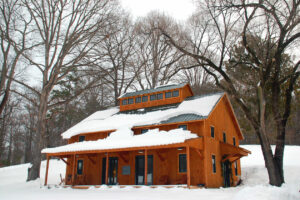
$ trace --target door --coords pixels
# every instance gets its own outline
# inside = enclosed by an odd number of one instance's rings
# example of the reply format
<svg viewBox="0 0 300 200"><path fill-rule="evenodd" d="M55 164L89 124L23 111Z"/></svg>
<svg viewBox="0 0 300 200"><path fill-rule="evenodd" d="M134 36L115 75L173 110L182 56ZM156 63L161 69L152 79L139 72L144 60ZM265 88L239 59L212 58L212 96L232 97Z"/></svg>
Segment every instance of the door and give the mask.
<svg viewBox="0 0 300 200"><path fill-rule="evenodd" d="M140 156L136 156L135 163L135 184L138 185L144 185L145 183L145 156L141 155ZM147 168L147 185L152 185L153 183L153 155L148 155L148 161L147 159L148 164Z"/></svg>
<svg viewBox="0 0 300 200"><path fill-rule="evenodd" d="M222 163L222 169L223 177L223 181L224 187L230 187L230 183L231 171L231 164L227 159L226 161Z"/></svg>
<svg viewBox="0 0 300 200"><path fill-rule="evenodd" d="M116 157L109 157L108 177L108 185L114 185L118 184L118 179L117 181L118 173L118 158ZM106 170L106 160L105 156L102 160L102 184L105 184Z"/></svg>

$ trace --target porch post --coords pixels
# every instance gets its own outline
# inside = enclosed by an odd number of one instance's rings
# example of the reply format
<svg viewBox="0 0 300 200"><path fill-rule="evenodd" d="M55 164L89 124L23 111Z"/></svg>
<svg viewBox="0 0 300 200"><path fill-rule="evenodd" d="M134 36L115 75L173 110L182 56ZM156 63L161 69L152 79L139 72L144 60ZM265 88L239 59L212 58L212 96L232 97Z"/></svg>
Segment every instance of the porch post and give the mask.
<svg viewBox="0 0 300 200"><path fill-rule="evenodd" d="M186 152L187 166L187 185L189 189L190 187L190 147L188 146L186 146Z"/></svg>
<svg viewBox="0 0 300 200"><path fill-rule="evenodd" d="M72 180L71 184L74 185L75 175L76 160L76 156L74 153L73 155L73 163L72 176Z"/></svg>
<svg viewBox="0 0 300 200"><path fill-rule="evenodd" d="M148 165L147 167L148 162L146 161L148 161L147 157L148 159L147 153L147 149L145 149L145 171L144 178L145 176L144 180L144 184L147 185L147 177L148 167L147 169Z"/></svg>
<svg viewBox="0 0 300 200"><path fill-rule="evenodd" d="M106 154L106 166L105 179L105 184L108 185L108 170L109 165L108 161L109 163L108 155L108 151Z"/></svg>
<svg viewBox="0 0 300 200"><path fill-rule="evenodd" d="M47 184L48 174L49 162L50 156L47 155L47 162L45 176L45 181L44 185L46 186Z"/></svg>

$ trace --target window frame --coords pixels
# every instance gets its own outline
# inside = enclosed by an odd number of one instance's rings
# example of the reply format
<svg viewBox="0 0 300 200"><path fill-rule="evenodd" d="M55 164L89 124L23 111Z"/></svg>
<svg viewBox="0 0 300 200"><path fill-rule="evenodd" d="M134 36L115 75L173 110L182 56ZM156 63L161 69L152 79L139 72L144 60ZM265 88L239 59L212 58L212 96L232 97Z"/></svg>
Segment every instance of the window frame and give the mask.
<svg viewBox="0 0 300 200"><path fill-rule="evenodd" d="M212 170L213 174L216 174L217 170L216 161L216 155L212 154L211 158L212 156Z"/></svg>
<svg viewBox="0 0 300 200"><path fill-rule="evenodd" d="M233 145L236 146L236 139L237 138L233 137Z"/></svg>
<svg viewBox="0 0 300 200"><path fill-rule="evenodd" d="M215 138L215 127L214 126L210 126L210 132L211 138ZM213 130L213 131L212 132L212 130Z"/></svg>
<svg viewBox="0 0 300 200"><path fill-rule="evenodd" d="M180 94L179 90L173 90L172 93L172 97L179 97L180 95ZM178 95L176 96L173 94L175 93L178 92Z"/></svg>
<svg viewBox="0 0 300 200"><path fill-rule="evenodd" d="M182 174L187 173L187 154L185 153L179 153L178 156L178 173ZM182 172L181 170L182 168L181 168L183 164L181 166L181 157L184 156L185 156L185 166L183 166L183 170ZM184 170L185 168L185 172Z"/></svg>
<svg viewBox="0 0 300 200"><path fill-rule="evenodd" d="M148 102L149 98L149 96L147 94L146 96L142 96L142 100L143 104L144 102Z"/></svg>
<svg viewBox="0 0 300 200"><path fill-rule="evenodd" d="M128 105L134 104L134 98L128 98Z"/></svg>
<svg viewBox="0 0 300 200"><path fill-rule="evenodd" d="M165 92L165 99L170 98L172 98L172 92L170 90L169 92ZM168 97L167 94L171 95Z"/></svg>
<svg viewBox="0 0 300 200"><path fill-rule="evenodd" d="M236 160L234 163L234 166L235 176L238 176L238 164Z"/></svg>
<svg viewBox="0 0 300 200"><path fill-rule="evenodd" d="M141 129L141 134L147 133L149 130L150 129Z"/></svg>
<svg viewBox="0 0 300 200"><path fill-rule="evenodd" d="M78 175L83 175L84 163L83 159L79 159L78 161L77 159L76 173ZM79 161L80 162L82 163L81 169L81 173L77 173L79 172L79 167L78 169L79 165Z"/></svg>
<svg viewBox="0 0 300 200"><path fill-rule="evenodd" d="M155 98L157 98L156 94L152 94L151 96L150 94L150 101L154 101L158 99ZM154 99L153 100L153 98L154 98Z"/></svg>
<svg viewBox="0 0 300 200"><path fill-rule="evenodd" d="M78 140L78 142L82 142L85 141L85 135L79 135ZM83 141L82 139L83 137Z"/></svg>
<svg viewBox="0 0 300 200"><path fill-rule="evenodd" d="M157 93L156 96L157 96L156 99L159 100L163 100L163 93ZM160 97L162 98L159 98Z"/></svg>
<svg viewBox="0 0 300 200"><path fill-rule="evenodd" d="M140 97L136 97L135 99L135 103L141 103L142 102L142 98Z"/></svg>
<svg viewBox="0 0 300 200"><path fill-rule="evenodd" d="M188 130L188 125L186 124L185 124L178 125L178 128L180 128L184 130ZM186 129L183 128L184 126L185 128Z"/></svg>
<svg viewBox="0 0 300 200"><path fill-rule="evenodd" d="M227 139L226 132L223 132L223 142L226 143L227 143Z"/></svg>
<svg viewBox="0 0 300 200"><path fill-rule="evenodd" d="M128 99L123 99L122 101L122 105L128 105ZM124 102L125 102L125 103L124 104Z"/></svg>

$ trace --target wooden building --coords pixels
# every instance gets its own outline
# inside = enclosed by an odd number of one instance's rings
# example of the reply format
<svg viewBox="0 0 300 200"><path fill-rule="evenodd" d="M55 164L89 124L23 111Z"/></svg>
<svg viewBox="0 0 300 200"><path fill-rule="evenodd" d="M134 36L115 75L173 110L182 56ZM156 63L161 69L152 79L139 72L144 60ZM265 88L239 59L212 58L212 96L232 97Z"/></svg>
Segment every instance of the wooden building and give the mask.
<svg viewBox="0 0 300 200"><path fill-rule="evenodd" d="M58 157L67 164L65 181L66 185L99 185L103 184L114 185L178 185L213 187L224 187L235 186L241 181L241 165L240 158L249 154L248 150L239 147L239 141L244 139L228 97L226 93L219 93L201 96L194 96L192 90L188 84L162 86L158 88L123 94L120 98L120 106L103 111L96 112L62 134L63 139L68 139L68 144L63 146L45 149L41 152L47 154L47 166L45 184L46 186L50 157Z"/></svg>

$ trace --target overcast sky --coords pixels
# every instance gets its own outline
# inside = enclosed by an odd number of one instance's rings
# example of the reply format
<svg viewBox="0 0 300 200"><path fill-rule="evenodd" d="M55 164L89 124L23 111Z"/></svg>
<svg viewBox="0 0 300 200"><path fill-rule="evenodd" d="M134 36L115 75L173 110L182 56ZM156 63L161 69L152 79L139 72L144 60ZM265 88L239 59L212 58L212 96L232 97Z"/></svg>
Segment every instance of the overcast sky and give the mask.
<svg viewBox="0 0 300 200"><path fill-rule="evenodd" d="M188 18L191 14L194 11L195 7L193 3L193 0L120 0L124 8L130 12L134 18L138 17L142 17L146 15L149 12L153 10L158 10L163 12L166 14L170 15L176 19L179 20L184 20Z"/></svg>

